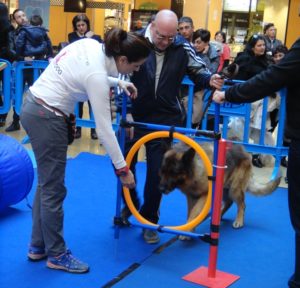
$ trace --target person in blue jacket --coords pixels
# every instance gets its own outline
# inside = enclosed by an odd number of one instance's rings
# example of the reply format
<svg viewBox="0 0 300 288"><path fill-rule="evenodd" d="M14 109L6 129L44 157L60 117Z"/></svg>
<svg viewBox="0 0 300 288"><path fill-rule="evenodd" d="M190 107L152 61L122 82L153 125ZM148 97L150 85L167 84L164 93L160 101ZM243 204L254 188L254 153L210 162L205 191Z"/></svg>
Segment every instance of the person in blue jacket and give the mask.
<svg viewBox="0 0 300 288"><path fill-rule="evenodd" d="M186 74L196 83L205 88L214 87L221 88L223 81L220 76L216 74L212 75L207 68L203 60L195 54L193 47L177 32L178 24L178 20L176 14L170 10L161 10L157 14L153 22L148 25L146 29L140 32L153 44L153 48L145 63L141 66L139 71L135 71L131 76L131 80L137 88L139 92L139 97L132 101L132 106L127 116L128 120L173 126L183 126L185 118L185 110L180 102L179 95L182 80ZM144 202L140 210L140 214L148 220L154 223L158 223L159 217L159 208L162 196L162 192L159 187L160 180L159 173L163 155L165 151L162 146L162 141L159 139L146 143L147 175L144 191ZM147 244L156 243L160 240L156 231L148 229L143 229L142 235ZM134 128L134 137L131 139L127 139L126 150L128 151L135 141L149 132L149 130L138 128ZM126 204L122 211L121 216L124 223L128 223L128 217L131 215ZM138 208L139 203L136 191L133 188L130 192L136 207ZM134 160L131 167L134 172L135 162Z"/></svg>
<svg viewBox="0 0 300 288"><path fill-rule="evenodd" d="M294 44L282 60L277 64L271 65L264 71L242 84L231 86L226 92L222 91L217 91L214 93L213 100L218 103L222 103L225 101L236 103L254 102L265 97L264 95L269 95L285 87L287 88L286 109L286 119L285 136L291 139L289 150L287 171L288 183L288 199L291 223L295 231L295 269L293 274L289 280L288 284L290 288L300 288L300 179L299 175L300 167L300 120L299 116L300 108L300 72L300 37Z"/></svg>
<svg viewBox="0 0 300 288"><path fill-rule="evenodd" d="M53 51L51 41L47 33L49 31L42 26L43 21L40 15L33 15L30 19L30 25L25 25L20 27L18 35L16 39L16 51L18 55L26 56L31 57L35 60L46 60L49 58L53 57Z"/></svg>

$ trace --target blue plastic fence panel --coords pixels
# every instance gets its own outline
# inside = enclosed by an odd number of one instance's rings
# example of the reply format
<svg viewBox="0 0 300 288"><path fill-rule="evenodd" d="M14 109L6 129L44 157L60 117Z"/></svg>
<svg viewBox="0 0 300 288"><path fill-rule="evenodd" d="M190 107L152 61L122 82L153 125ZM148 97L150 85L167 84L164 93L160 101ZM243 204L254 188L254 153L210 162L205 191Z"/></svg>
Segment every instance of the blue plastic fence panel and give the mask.
<svg viewBox="0 0 300 288"><path fill-rule="evenodd" d="M14 76L15 81L14 85L15 89L14 102L14 106L15 110L18 115L20 114L21 108L23 101L24 85L23 80L23 76L24 70L28 69L33 70L33 78L35 82L42 72L48 65L48 61L34 60L36 61L27 62L23 61L17 62L14 68Z"/></svg>

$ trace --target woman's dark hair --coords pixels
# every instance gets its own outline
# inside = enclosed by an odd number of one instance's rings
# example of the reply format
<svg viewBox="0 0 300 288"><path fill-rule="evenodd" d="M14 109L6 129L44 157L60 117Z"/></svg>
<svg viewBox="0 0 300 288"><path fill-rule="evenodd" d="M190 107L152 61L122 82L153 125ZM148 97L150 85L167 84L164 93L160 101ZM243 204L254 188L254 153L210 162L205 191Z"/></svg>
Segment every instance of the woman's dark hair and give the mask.
<svg viewBox="0 0 300 288"><path fill-rule="evenodd" d="M211 37L210 31L203 29L200 29L196 30L193 34L192 42L194 42L197 38L201 38L202 41L207 43L208 42L210 41L210 37Z"/></svg>
<svg viewBox="0 0 300 288"><path fill-rule="evenodd" d="M105 48L105 53L108 57L112 57L125 56L127 57L129 63L138 61L147 57L148 57L152 47L148 40L144 37L133 32L127 32L119 28L113 28L106 33L104 38Z"/></svg>
<svg viewBox="0 0 300 288"><path fill-rule="evenodd" d="M84 14L79 14L75 16L74 17L72 21L72 24L74 32L77 31L77 27L76 26L78 22L82 21L86 23L87 27L87 32L90 31L90 21L88 17Z"/></svg>
<svg viewBox="0 0 300 288"><path fill-rule="evenodd" d="M250 54L253 55L254 53L252 49L253 49L258 41L261 40L265 42L265 39L263 35L253 34L255 35L252 35L249 39L247 43L244 51L246 51ZM266 49L265 52L264 54L266 54Z"/></svg>
<svg viewBox="0 0 300 288"><path fill-rule="evenodd" d="M226 37L227 39L226 34L226 33L222 31L217 31L215 34L215 38L219 33L221 35L223 39L222 42L222 43L226 43Z"/></svg>
<svg viewBox="0 0 300 288"><path fill-rule="evenodd" d="M41 16L39 15L35 15L31 16L30 20L30 24L34 26L41 26L43 24L43 20Z"/></svg>
<svg viewBox="0 0 300 288"><path fill-rule="evenodd" d="M6 5L4 3L0 2L0 32L5 31L7 30L10 25L9 20L8 9Z"/></svg>

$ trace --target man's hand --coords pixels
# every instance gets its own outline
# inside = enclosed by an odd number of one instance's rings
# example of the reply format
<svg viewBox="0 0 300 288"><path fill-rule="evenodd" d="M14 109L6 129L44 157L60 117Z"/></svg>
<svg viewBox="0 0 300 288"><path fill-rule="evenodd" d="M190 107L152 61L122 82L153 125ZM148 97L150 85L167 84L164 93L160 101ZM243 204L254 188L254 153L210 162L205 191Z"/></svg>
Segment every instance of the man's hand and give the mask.
<svg viewBox="0 0 300 288"><path fill-rule="evenodd" d="M220 90L222 87L224 83L224 79L218 74L213 74L210 79L210 86Z"/></svg>
<svg viewBox="0 0 300 288"><path fill-rule="evenodd" d="M30 57L31 56L25 56L24 59L24 61L28 62L32 62L35 58L34 56Z"/></svg>
<svg viewBox="0 0 300 288"><path fill-rule="evenodd" d="M120 176L120 180L123 186L127 188L131 189L135 188L136 184L135 183L134 177L132 172L129 170L127 174L128 175L122 176Z"/></svg>
<svg viewBox="0 0 300 288"><path fill-rule="evenodd" d="M134 99L137 97L137 89L134 85L133 83L126 81L122 80L118 80L118 85L120 88L120 89L124 90L127 95L131 98Z"/></svg>
<svg viewBox="0 0 300 288"><path fill-rule="evenodd" d="M225 93L224 91L220 91L216 90L213 95L213 101L220 104L224 102L225 102Z"/></svg>

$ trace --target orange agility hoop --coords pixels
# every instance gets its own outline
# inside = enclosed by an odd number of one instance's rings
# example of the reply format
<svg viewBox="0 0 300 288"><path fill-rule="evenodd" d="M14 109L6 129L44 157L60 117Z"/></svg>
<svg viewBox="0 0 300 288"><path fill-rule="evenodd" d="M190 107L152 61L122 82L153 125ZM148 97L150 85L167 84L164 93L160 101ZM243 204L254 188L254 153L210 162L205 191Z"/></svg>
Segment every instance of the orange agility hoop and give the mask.
<svg viewBox="0 0 300 288"><path fill-rule="evenodd" d="M208 181L208 193L206 201L202 210L200 214L196 218L189 222L183 225L177 226L171 226L165 227L174 230L187 231L192 230L193 228L203 221L208 214L211 206L212 192L212 181ZM206 168L207 175L211 176L213 171L211 163L207 155L204 151L199 144L190 138L182 134L175 132L172 137L182 141L194 149L201 158L204 164L205 170ZM128 164L129 168L133 158L136 153L143 144L154 139L161 138L168 138L170 134L168 131L156 131L148 134L141 138L133 145L128 154L126 158L127 166ZM123 186L124 197L129 209L135 217L140 223L155 226L159 226L151 222L146 219L138 212L133 203L130 194L129 189Z"/></svg>

